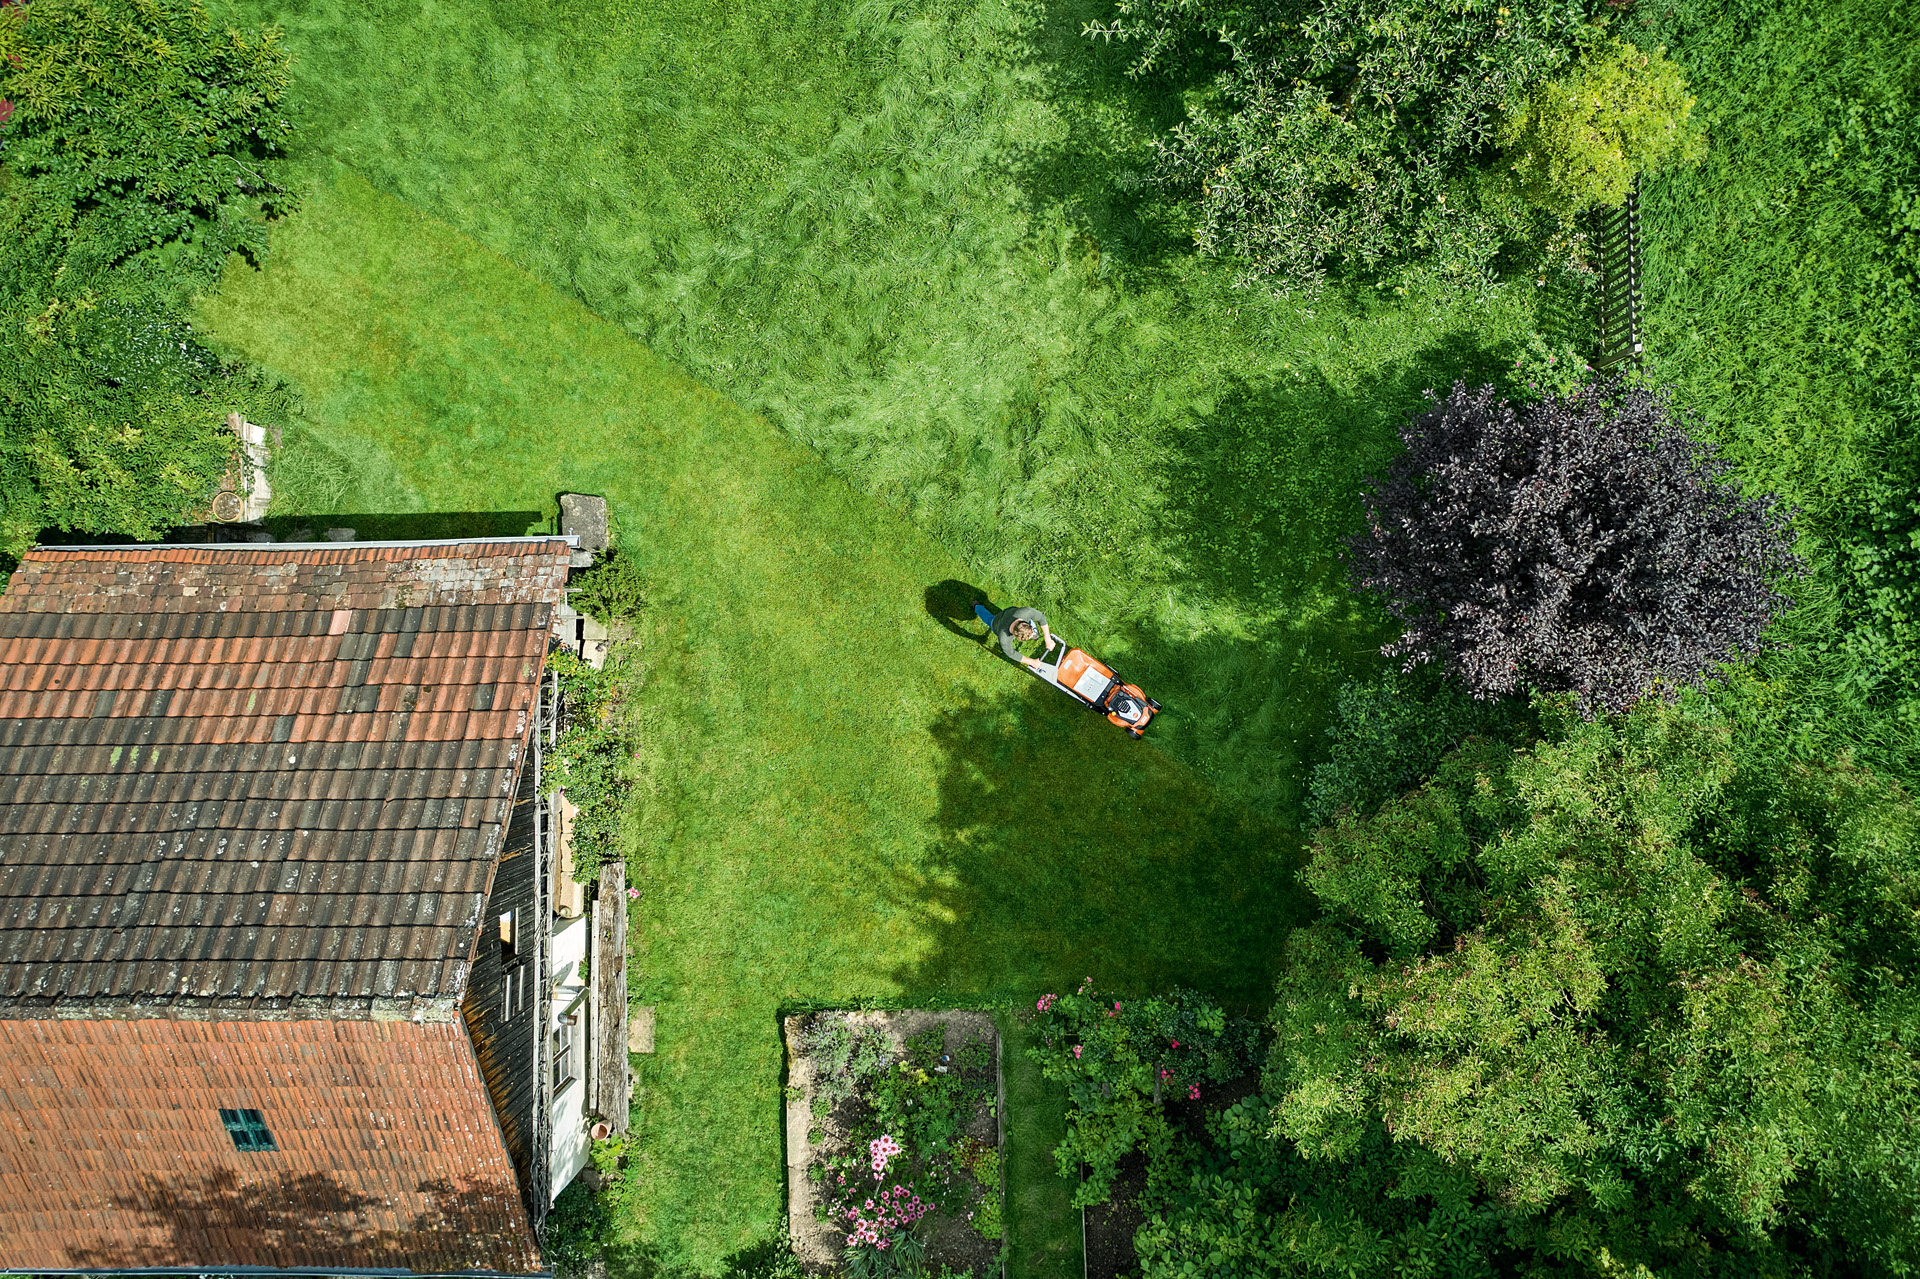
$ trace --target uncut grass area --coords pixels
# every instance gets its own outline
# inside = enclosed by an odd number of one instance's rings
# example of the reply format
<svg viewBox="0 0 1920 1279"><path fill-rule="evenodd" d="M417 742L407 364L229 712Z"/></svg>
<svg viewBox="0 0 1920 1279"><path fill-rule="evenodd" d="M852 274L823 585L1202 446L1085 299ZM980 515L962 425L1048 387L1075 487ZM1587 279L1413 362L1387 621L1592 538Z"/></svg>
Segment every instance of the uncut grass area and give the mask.
<svg viewBox="0 0 1920 1279"><path fill-rule="evenodd" d="M1263 815L1294 824L1339 682L1378 669L1386 619L1345 589L1339 539L1358 528L1360 479L1398 448L1393 433L1427 390L1488 376L1529 328L1552 328L1530 280L1486 291L1338 292L1310 302L1232 288L1229 268L1193 257L1181 213L1138 183L1150 139L1179 113L1184 83L1126 77L1127 50L1085 41L1082 23L1109 16L1106 0L728 0L625 5L603 0L217 0L223 13L285 26L306 144L483 243L814 450L850 484L894 509L1012 603L1032 603L1167 706L1154 742Z"/></svg>
<svg viewBox="0 0 1920 1279"><path fill-rule="evenodd" d="M1920 620L1912 584L1920 581L1920 509L1906 500L1920 462L1920 106L1920 8L1866 0L1676 0L1635 13L1636 40L1670 46L1693 82L1711 147L1703 165L1649 182L1645 194L1648 369L1705 416L1707 431L1736 460L1749 490L1778 493L1799 508L1803 551L1816 567L1775 635L1789 646L1760 660L1768 694L1739 708L1791 748L1816 755L1849 749L1876 768L1912 779L1920 774Z"/></svg>
<svg viewBox="0 0 1920 1279"><path fill-rule="evenodd" d="M404 515L424 511L549 513L560 490L605 493L621 548L647 572L652 594L632 658L645 738L628 835L631 878L644 892L635 915L632 995L657 1007L657 1054L639 1059L635 1193L619 1258L627 1270L721 1271L730 1257L775 1235L783 1208L778 1015L784 1002L902 1001L928 1006L1012 1001L1089 976L1143 990L1183 981L1247 1006L1265 1003L1284 936L1306 907L1293 879L1298 837L1210 787L1186 765L1109 727L929 614L927 590L964 577L959 559L895 512L844 483L811 451L657 359L621 331L466 237L341 170L322 175L302 212L277 226L264 270L236 262L197 319L208 339L289 379L304 395L308 443L353 463L339 509ZM1062 1191L1031 1142L1010 1171L1013 1221L1029 1223L1027 1274L1068 1273ZM1019 1074L1011 1094L1044 1097L1045 1088Z"/></svg>

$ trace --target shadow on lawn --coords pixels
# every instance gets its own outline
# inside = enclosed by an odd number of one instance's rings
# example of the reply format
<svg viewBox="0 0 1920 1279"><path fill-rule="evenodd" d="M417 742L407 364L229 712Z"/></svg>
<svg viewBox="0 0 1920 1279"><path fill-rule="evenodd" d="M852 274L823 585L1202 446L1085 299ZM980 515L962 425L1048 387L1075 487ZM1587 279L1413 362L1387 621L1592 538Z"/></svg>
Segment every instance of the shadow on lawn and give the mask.
<svg viewBox="0 0 1920 1279"><path fill-rule="evenodd" d="M1361 530L1364 515L1361 494L1366 476L1382 470L1400 450L1397 430L1423 406L1427 390L1444 395L1456 379L1476 384L1495 380L1511 357L1468 332L1455 331L1353 387L1336 386L1317 369L1260 381L1236 378L1224 389L1212 414L1189 424L1168 475L1163 534L1178 550L1190 582L1211 595L1257 611L1317 578L1345 576L1338 559L1345 538Z"/></svg>
<svg viewBox="0 0 1920 1279"><path fill-rule="evenodd" d="M1029 987L1062 987L1088 975L1118 989L1154 989L1177 983L1198 987L1245 1006L1266 1005L1286 932L1310 911L1310 899L1294 880L1298 843L1293 833L1222 797L1175 759L1127 736L1056 691L1035 681L1017 694L967 702L939 716L929 729L946 757L924 880L891 886L897 903L920 917L933 943L921 962L895 976L914 998L950 991L982 996L1028 996Z"/></svg>

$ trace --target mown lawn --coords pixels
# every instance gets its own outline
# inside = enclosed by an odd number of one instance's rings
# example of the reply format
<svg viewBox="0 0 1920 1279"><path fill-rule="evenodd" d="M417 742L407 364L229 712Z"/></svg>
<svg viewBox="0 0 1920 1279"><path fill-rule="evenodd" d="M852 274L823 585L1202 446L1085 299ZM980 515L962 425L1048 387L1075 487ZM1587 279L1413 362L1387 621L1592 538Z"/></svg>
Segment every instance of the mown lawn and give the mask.
<svg viewBox="0 0 1920 1279"><path fill-rule="evenodd" d="M621 542L653 581L648 618L634 655L646 739L630 858L644 896L636 915L634 997L658 1006L658 1055L644 1061L637 1112L639 1171L627 1260L708 1271L777 1229L782 1205L777 1017L785 1001L903 1001L933 1005L1020 1000L1089 975L1138 989L1185 981L1250 1006L1263 1003L1286 930L1302 913L1294 833L1217 794L1184 765L1087 715L929 615L928 589L963 578L961 562L904 519L841 481L809 450L657 360L625 334L465 237L342 171L321 181L303 212L279 226L265 270L235 264L199 319L211 339L289 379L306 395L307 431L359 459L349 508L550 512L557 491L604 492ZM1058 1218L1025 1183L1015 1186L1015 1221ZM1037 1274L1062 1268L1044 1245ZM1016 1167L1049 1171L1031 1149Z"/></svg>

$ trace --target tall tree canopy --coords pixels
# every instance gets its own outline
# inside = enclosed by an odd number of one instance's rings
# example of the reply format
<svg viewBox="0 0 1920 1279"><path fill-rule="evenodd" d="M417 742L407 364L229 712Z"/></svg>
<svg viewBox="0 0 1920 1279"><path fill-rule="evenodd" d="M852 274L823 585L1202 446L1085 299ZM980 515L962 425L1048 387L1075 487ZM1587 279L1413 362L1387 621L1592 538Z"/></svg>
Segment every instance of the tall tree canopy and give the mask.
<svg viewBox="0 0 1920 1279"><path fill-rule="evenodd" d="M1817 767L1741 757L1724 726L1656 701L1587 723L1563 705L1546 707L1547 740L1521 753L1475 741L1449 757L1434 781L1364 820L1349 815L1317 835L1306 875L1327 913L1294 935L1278 992L1264 1092L1221 1120L1219 1146L1194 1150L1141 1239L1148 1275L1635 1273L1643 1265L1659 1276L1901 1274L1920 1264L1920 811L1901 787L1839 760Z"/></svg>
<svg viewBox="0 0 1920 1279"><path fill-rule="evenodd" d="M1746 498L1730 483L1728 462L1689 435L1665 394L1615 380L1521 407L1500 400L1494 388L1459 385L1401 429L1406 449L1365 496L1368 528L1350 541L1351 582L1378 595L1407 628L1385 651L1415 664L1440 658L1476 697L1497 696L1524 686L1574 691L1583 709L1622 709L1641 696L1696 684L1724 663L1757 653L1766 622L1790 603L1777 584L1806 570L1791 550L1789 513L1773 498Z"/></svg>
<svg viewBox="0 0 1920 1279"><path fill-rule="evenodd" d="M290 62L275 33L216 27L195 0L36 0L0 9L0 97L14 104L0 150L0 555L17 554L44 526L149 537L189 517L207 498L227 465L232 440L221 432L222 415L257 398L258 389L199 346L182 318L190 292L212 280L230 251L264 249L264 218L289 206L277 178L291 126L282 108Z"/></svg>
<svg viewBox="0 0 1920 1279"><path fill-rule="evenodd" d="M1514 118L1541 117L1524 135L1531 168L1557 164L1552 176L1580 175L1607 146L1630 168L1656 162L1667 153L1546 127L1564 117L1529 106L1544 85L1566 81L1586 51L1607 45L1597 0L1119 0L1113 20L1088 24L1089 35L1135 43L1134 73L1209 71L1227 57L1205 91L1189 96L1189 114L1158 143L1159 178L1196 202L1195 237L1201 249L1238 258L1244 278L1283 289L1312 288L1334 270L1381 278L1414 266L1452 276L1485 276L1500 250L1520 238L1566 250L1566 186L1517 181L1502 159L1503 135L1515 134ZM1661 59L1636 56L1611 62L1607 85L1666 113L1661 122L1683 125L1691 99L1644 88L1641 81L1678 84L1677 70Z"/></svg>

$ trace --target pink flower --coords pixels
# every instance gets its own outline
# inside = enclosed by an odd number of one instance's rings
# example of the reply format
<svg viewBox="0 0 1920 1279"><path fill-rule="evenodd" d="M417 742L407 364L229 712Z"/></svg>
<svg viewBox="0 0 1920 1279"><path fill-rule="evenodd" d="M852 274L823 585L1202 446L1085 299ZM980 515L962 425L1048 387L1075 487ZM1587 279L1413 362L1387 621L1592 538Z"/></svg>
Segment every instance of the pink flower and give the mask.
<svg viewBox="0 0 1920 1279"><path fill-rule="evenodd" d="M640 895L640 890L636 887L629 886L625 892L629 900L637 899Z"/></svg>
<svg viewBox="0 0 1920 1279"><path fill-rule="evenodd" d="M1179 1041L1176 1039L1171 1041L1171 1046L1177 1049L1179 1046Z"/></svg>
<svg viewBox="0 0 1920 1279"><path fill-rule="evenodd" d="M1189 1092L1189 1099L1199 1099L1201 1095L1201 1090L1197 1084L1191 1086Z"/></svg>
<svg viewBox="0 0 1920 1279"><path fill-rule="evenodd" d="M1077 1044L1073 1046L1073 1054L1076 1059L1079 1059L1082 1055L1082 1045Z"/></svg>
<svg viewBox="0 0 1920 1279"><path fill-rule="evenodd" d="M873 1199L866 1200L864 1205L867 1210L871 1210L875 1207Z"/></svg>
<svg viewBox="0 0 1920 1279"><path fill-rule="evenodd" d="M1164 1068L1159 1071L1159 1077L1164 1080L1170 1077L1170 1072Z"/></svg>

